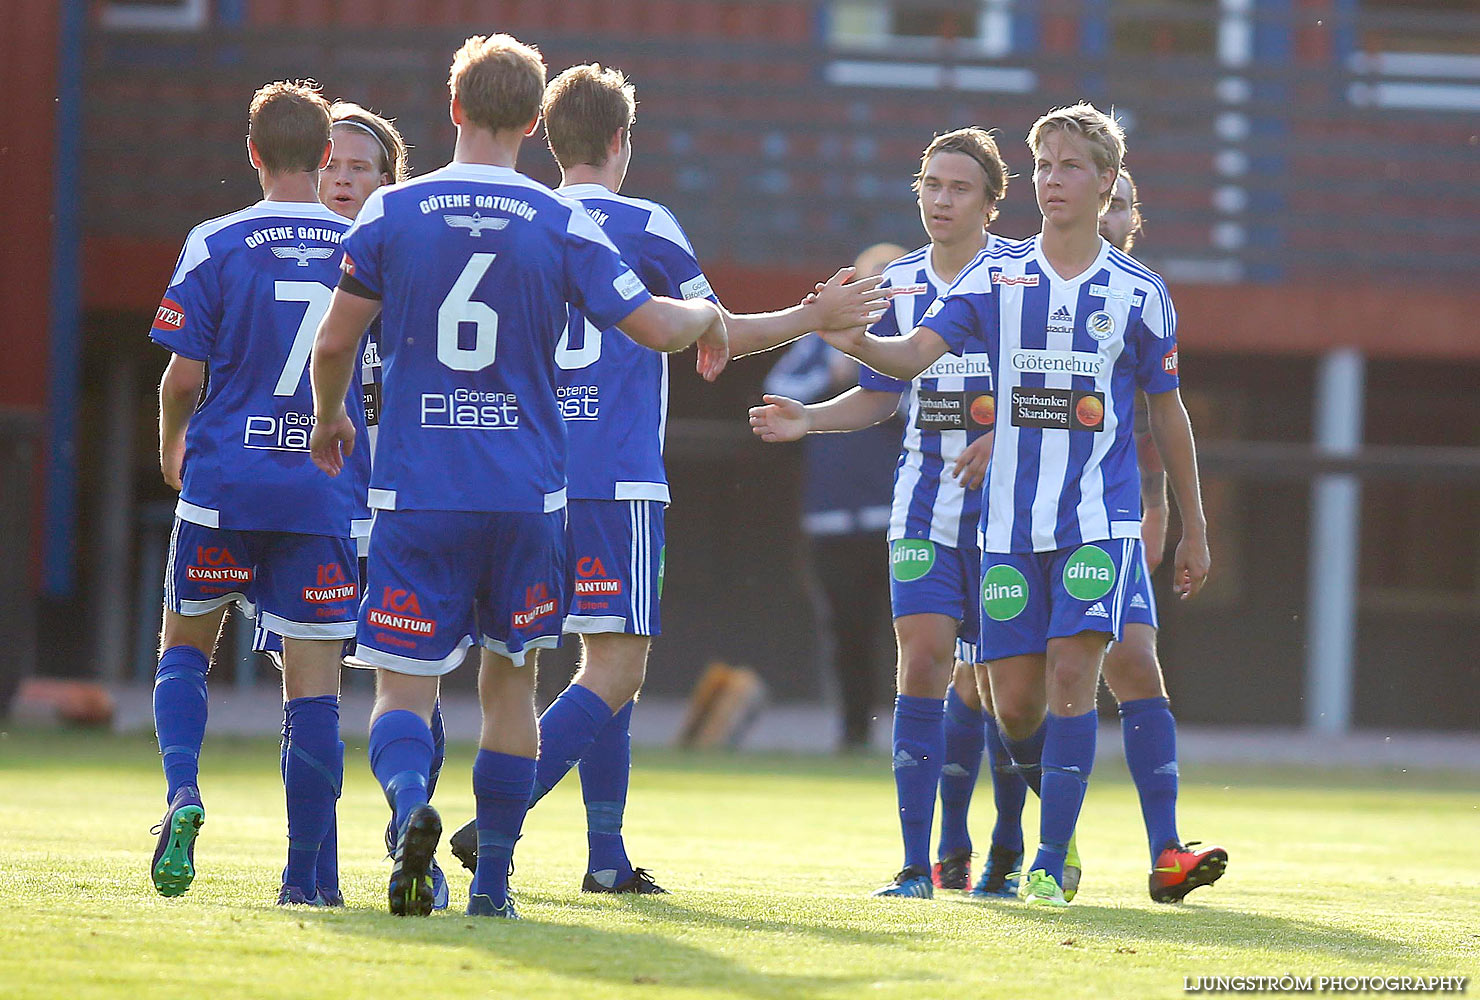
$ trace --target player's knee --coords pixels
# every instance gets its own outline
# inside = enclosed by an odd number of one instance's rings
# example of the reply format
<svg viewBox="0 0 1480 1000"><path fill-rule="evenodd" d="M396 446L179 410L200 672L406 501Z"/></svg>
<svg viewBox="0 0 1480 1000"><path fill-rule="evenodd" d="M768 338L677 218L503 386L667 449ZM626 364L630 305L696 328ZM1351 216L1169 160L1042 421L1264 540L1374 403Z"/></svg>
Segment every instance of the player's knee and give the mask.
<svg viewBox="0 0 1480 1000"><path fill-rule="evenodd" d="M997 704L996 718L1000 729L1007 738L1013 740L1025 740L1032 736L1043 722L1045 709L1041 704L1013 703L1002 701Z"/></svg>
<svg viewBox="0 0 1480 1000"><path fill-rule="evenodd" d="M915 646L907 645L900 649L898 668L899 693L912 696L942 698L950 681L953 661L950 652L933 648L925 644Z"/></svg>

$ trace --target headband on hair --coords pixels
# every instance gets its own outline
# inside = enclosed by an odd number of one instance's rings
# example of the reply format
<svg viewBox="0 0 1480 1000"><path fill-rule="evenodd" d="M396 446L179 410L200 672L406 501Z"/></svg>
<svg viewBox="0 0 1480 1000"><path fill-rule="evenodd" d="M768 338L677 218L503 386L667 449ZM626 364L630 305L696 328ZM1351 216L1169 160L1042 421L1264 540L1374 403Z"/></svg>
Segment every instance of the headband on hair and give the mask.
<svg viewBox="0 0 1480 1000"><path fill-rule="evenodd" d="M394 179L395 165L394 159L381 136L374 129L356 119L346 118L332 122L333 128L342 125L356 128L368 134L376 143L382 152L386 168L383 172L391 174Z"/></svg>

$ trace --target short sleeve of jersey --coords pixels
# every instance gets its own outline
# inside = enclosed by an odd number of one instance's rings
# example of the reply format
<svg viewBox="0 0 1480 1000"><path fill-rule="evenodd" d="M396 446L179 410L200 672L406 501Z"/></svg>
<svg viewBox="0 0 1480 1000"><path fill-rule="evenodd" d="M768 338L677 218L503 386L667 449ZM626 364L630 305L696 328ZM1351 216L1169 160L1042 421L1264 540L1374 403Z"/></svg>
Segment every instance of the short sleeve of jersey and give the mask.
<svg viewBox="0 0 1480 1000"><path fill-rule="evenodd" d="M219 277L203 235L197 229L188 237L165 295L160 304L150 333L151 339L178 355L197 361L208 361L220 325L222 312Z"/></svg>
<svg viewBox="0 0 1480 1000"><path fill-rule="evenodd" d="M667 279L671 291L663 290L674 297L685 299L705 298L711 301L718 302L697 260L691 244L678 222L666 209L658 206L649 219L646 232L658 238L648 240L644 249L647 264ZM650 283L650 289L657 286Z"/></svg>
<svg viewBox="0 0 1480 1000"><path fill-rule="evenodd" d="M1179 387L1178 366L1178 348L1176 336L1176 314L1169 295L1163 286L1146 293L1141 319L1134 329L1144 339L1141 345L1140 361L1136 374L1137 385L1150 395L1170 391Z"/></svg>
<svg viewBox="0 0 1480 1000"><path fill-rule="evenodd" d="M383 293L382 249L381 244L384 232L384 207L383 189L377 189L367 199L354 223L341 240L344 251L341 263L341 286L351 293L365 297L380 298Z"/></svg>
<svg viewBox="0 0 1480 1000"><path fill-rule="evenodd" d="M908 389L910 383L881 374L865 366L861 366L858 384L862 389L899 393ZM901 335L894 307L889 307L884 313L870 328L869 332L878 337L896 337ZM890 283L886 280L880 288L888 288Z"/></svg>
<svg viewBox="0 0 1480 1000"><path fill-rule="evenodd" d="M929 328L942 338L951 354L960 354L973 336L980 332L979 308L992 293L973 289L962 289L954 286L927 308L920 325Z"/></svg>
<svg viewBox="0 0 1480 1000"><path fill-rule="evenodd" d="M612 329L652 297L642 281L623 259L609 239L583 209L577 207L570 214L564 242L565 274L569 300L599 329Z"/></svg>

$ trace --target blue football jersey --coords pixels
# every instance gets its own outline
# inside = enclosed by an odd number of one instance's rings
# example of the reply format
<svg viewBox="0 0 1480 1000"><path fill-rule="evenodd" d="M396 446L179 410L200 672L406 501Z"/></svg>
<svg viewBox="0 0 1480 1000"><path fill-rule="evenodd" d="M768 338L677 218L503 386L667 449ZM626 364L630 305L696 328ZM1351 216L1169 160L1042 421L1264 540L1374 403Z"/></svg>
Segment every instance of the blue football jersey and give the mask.
<svg viewBox="0 0 1480 1000"><path fill-rule="evenodd" d="M341 476L331 480L314 466L308 454L314 411L308 368L314 336L338 281L342 237L350 223L318 203L263 201L237 212L199 225L189 235L151 330L151 338L179 356L206 363L209 375L205 396L187 429L182 493L176 511L182 519L209 527L347 536L362 531L369 452L356 449ZM361 394L357 385L347 394L346 407L357 428L364 428Z"/></svg>
<svg viewBox="0 0 1480 1000"><path fill-rule="evenodd" d="M981 489L966 489L951 471L964 449L991 428L995 414L991 368L984 353L977 351L961 356L945 355L910 382L892 379L864 367L858 383L865 389L907 393L905 404L906 424L896 473L888 539L927 539L950 547L974 549L981 505ZM883 272L884 287L896 290L888 309L870 330L877 336L900 336L915 328L933 303L951 285L933 270L928 244L890 263ZM989 234L987 248L1005 245L1009 242Z"/></svg>
<svg viewBox="0 0 1480 1000"><path fill-rule="evenodd" d="M983 552L1044 552L1111 538L1138 539L1141 533L1140 483L1133 426L1136 389L1155 394L1178 388L1175 310L1163 281L1155 273L1103 240L1096 260L1073 280L1064 280L1049 265L1036 238L981 253L927 313L922 324L938 333L954 352L985 351L996 379L996 437L983 497L981 540Z"/></svg>
<svg viewBox="0 0 1480 1000"><path fill-rule="evenodd" d="M573 305L556 353L561 408L565 418L569 445L568 481L571 498L585 499L670 501L663 454L668 398L668 355L638 345L615 327L603 329L590 321L582 310ZM716 301L686 235L668 209L651 201L621 196L596 183L564 187L558 192L581 203L653 294L685 299L703 297Z"/></svg>
<svg viewBox="0 0 1480 1000"><path fill-rule="evenodd" d="M566 432L556 391L555 352L572 303L601 328L615 326L651 297L641 281L582 207L511 169L488 165L455 163L416 179L373 192L345 239L344 285L349 292L381 298L381 410L369 505L381 509L540 512L562 509L566 495Z"/></svg>

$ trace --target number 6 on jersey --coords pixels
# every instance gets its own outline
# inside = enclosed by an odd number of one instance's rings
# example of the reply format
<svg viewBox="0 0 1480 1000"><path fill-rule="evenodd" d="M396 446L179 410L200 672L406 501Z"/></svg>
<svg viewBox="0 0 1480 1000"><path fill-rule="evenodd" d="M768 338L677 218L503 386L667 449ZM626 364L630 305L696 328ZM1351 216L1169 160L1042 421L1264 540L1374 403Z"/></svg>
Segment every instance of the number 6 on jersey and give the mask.
<svg viewBox="0 0 1480 1000"><path fill-rule="evenodd" d="M447 368L458 371L475 372L488 367L496 360L498 316L495 310L485 303L471 297L496 257L496 253L473 253L438 310L437 337L437 358ZM459 345L459 332L463 323L474 324L476 332L472 348L464 348Z"/></svg>

